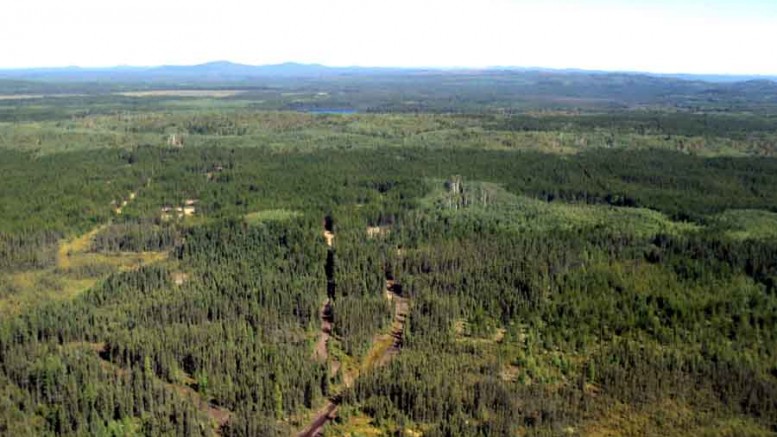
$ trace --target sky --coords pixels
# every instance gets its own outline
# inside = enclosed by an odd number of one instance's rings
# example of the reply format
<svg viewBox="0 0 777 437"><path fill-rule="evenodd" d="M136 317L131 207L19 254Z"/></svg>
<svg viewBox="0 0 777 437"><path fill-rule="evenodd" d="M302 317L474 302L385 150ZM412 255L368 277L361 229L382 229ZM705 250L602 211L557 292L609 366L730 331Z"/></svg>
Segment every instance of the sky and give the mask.
<svg viewBox="0 0 777 437"><path fill-rule="evenodd" d="M777 75L777 0L342 0L217 0L5 0L0 15L0 68L77 66L81 67L187 65L222 60L255 65L288 62L317 63L334 66L459 67L480 68L494 66L569 68L667 73L748 74Z"/></svg>

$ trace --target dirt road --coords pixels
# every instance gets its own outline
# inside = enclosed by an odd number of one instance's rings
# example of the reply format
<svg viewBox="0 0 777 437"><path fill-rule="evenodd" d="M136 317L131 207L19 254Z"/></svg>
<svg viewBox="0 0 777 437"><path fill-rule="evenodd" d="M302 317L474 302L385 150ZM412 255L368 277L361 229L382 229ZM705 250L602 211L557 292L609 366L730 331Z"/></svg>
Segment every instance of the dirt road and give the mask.
<svg viewBox="0 0 777 437"><path fill-rule="evenodd" d="M298 434L298 437L315 437L323 435L323 429L327 422L334 419L340 402L339 398L333 399L317 413L315 417L305 430Z"/></svg>

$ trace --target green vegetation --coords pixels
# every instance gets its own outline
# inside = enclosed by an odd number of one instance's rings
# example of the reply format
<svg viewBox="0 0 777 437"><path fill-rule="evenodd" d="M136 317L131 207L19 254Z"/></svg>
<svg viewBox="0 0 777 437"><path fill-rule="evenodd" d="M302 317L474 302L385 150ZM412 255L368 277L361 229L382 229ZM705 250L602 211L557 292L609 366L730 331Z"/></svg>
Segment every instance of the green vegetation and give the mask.
<svg viewBox="0 0 777 437"><path fill-rule="evenodd" d="M293 85L289 83L220 94L183 93L112 94L144 90L130 85L63 85L65 91L89 95L0 102L0 281L0 435L291 435L304 429L330 398L339 405L337 416L324 427L325 435L773 435L777 430L777 169L774 122L768 99L755 101L750 88L731 98L719 95L699 109L697 95L646 108L637 91L609 94L616 107L560 111L543 99L545 112L498 111L502 98L518 107L526 103L491 94L494 78L481 77L456 100L446 90L454 79L433 88L425 78L403 85L384 78L374 84L352 77L352 91L337 83ZM318 108L397 108L401 87L415 99L427 84L429 112L322 114L281 111L319 99ZM322 357L316 349L322 328L321 312L327 302L332 329ZM31 83L17 89L29 94L42 84ZM293 96L295 86L310 88Z"/></svg>
<svg viewBox="0 0 777 437"><path fill-rule="evenodd" d="M714 217L712 220L715 228L725 232L733 238L740 239L772 239L777 238L777 216L774 212L759 210L728 210L723 213Z"/></svg>
<svg viewBox="0 0 777 437"><path fill-rule="evenodd" d="M679 233L697 230L699 226L691 223L670 221L664 214L645 208L583 204L555 203L524 196L517 196L494 184L477 182L464 184L460 193L454 193L445 190L444 183L438 182L432 194L421 200L421 204L431 209L438 209L444 215L450 219L464 218L469 221L476 221L484 225L502 227L506 230L525 232L539 232L566 231L578 229L593 229L615 233L626 233L644 237L661 233Z"/></svg>
<svg viewBox="0 0 777 437"><path fill-rule="evenodd" d="M271 210L267 210L250 213L245 215L245 220L247 223L256 225L268 221L283 221L292 219L300 216L298 212L282 209L273 209Z"/></svg>

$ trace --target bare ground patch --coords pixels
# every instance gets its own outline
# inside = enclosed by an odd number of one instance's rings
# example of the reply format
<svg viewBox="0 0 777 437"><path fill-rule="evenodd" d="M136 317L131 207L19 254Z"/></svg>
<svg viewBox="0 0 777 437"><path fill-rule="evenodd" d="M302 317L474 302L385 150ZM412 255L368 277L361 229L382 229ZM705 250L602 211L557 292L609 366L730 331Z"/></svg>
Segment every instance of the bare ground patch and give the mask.
<svg viewBox="0 0 777 437"><path fill-rule="evenodd" d="M324 231L323 235L325 239L327 246L332 247L333 247L335 237L333 232L328 231Z"/></svg>

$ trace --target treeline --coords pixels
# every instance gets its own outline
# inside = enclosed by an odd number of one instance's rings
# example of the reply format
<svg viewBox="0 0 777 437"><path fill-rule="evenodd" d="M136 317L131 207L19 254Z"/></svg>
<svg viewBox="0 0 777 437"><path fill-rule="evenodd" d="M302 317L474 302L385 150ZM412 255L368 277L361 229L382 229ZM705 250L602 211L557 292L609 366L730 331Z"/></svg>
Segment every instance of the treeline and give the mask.
<svg viewBox="0 0 777 437"><path fill-rule="evenodd" d="M155 214L162 205L180 203L189 198L199 199L198 210L210 215L227 216L258 209L283 208L306 211L331 209L336 204L363 204L367 207L382 206L369 221L374 225L381 225L391 215L412 205L411 199L423 196L426 178L446 178L453 174L462 175L466 180L487 181L503 184L511 191L549 200L646 207L664 212L675 218L703 222L705 216L728 209L747 208L772 210L777 201L777 160L762 158L702 158L674 152L653 150L593 150L569 157L517 151L495 151L466 149L434 150L381 148L376 150L325 151L300 154L275 153L260 149L233 149L169 150L153 148L140 148L133 152L138 172L159 175L127 214ZM207 173L215 164L224 168L207 179ZM379 204L384 197L392 201L387 204Z"/></svg>
<svg viewBox="0 0 777 437"><path fill-rule="evenodd" d="M777 120L769 115L759 115L736 113L691 113L659 111L619 111L596 114L588 113L572 115L554 115L546 114L533 116L518 114L507 117L494 119L493 128L515 131L532 131L575 132L580 133L596 131L605 132L612 136L614 142L616 135L630 133L641 135L653 135L694 137L727 138L741 140L752 140L758 138L766 138L774 142L777 129Z"/></svg>
<svg viewBox="0 0 777 437"><path fill-rule="evenodd" d="M0 170L3 174L3 182L0 194L3 201L0 227L4 232L58 230L77 228L86 229L91 224L106 221L111 213L109 206L114 197L123 194L124 187L132 183L126 172L120 168L120 162L115 152L97 151L86 154L78 153L39 157L26 153L3 150Z"/></svg>
<svg viewBox="0 0 777 437"><path fill-rule="evenodd" d="M56 262L56 245L63 235L60 231L42 231L40 232L10 233L0 233L0 271L9 271L29 269L39 269L53 266Z"/></svg>
<svg viewBox="0 0 777 437"><path fill-rule="evenodd" d="M171 248L181 239L181 231L173 225L156 225L152 222L128 222L109 226L97 233L91 241L91 250L98 252L135 252L158 251Z"/></svg>

